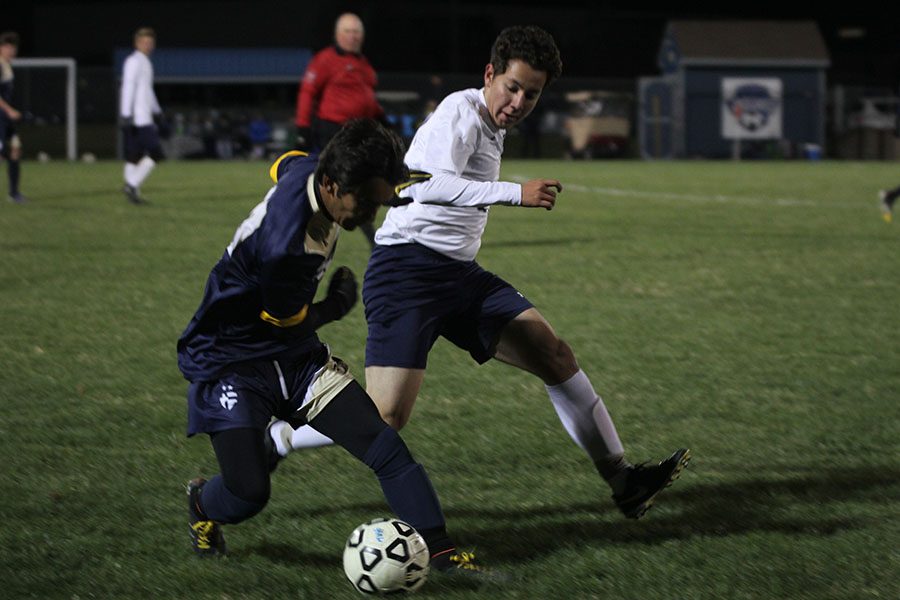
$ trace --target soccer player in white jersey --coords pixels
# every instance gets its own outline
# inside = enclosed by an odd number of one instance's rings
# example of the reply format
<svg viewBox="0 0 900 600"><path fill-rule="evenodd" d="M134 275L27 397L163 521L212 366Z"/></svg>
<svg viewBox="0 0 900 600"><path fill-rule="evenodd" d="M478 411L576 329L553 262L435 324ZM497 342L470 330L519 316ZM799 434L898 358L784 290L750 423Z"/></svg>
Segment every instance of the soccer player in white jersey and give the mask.
<svg viewBox="0 0 900 600"><path fill-rule="evenodd" d="M119 120L123 130L125 160L124 175L125 184L123 190L128 201L138 205L148 203L140 194L140 187L157 163L164 158L155 119L162 112L153 88L154 73L152 64L149 58L155 49L156 37L153 29L144 27L137 30L134 35L134 50L124 62L120 98Z"/></svg>
<svg viewBox="0 0 900 600"><path fill-rule="evenodd" d="M369 330L366 351L366 387L385 420L398 430L407 423L424 377L428 352L440 335L466 351L480 364L494 358L540 377L566 431L588 455L611 489L615 503L627 518L639 518L648 510L656 495L677 477L690 458L689 450L681 449L659 464L630 465L609 413L569 347L531 303L507 282L480 267L475 260L491 205L554 208L561 185L556 179L535 179L522 184L498 181L505 133L530 114L546 86L561 74L561 63L554 39L539 27L507 27L497 38L484 73L484 88L459 91L446 97L416 134L404 160L415 173L411 183L398 192L407 204L391 208L376 236L377 245L370 258L363 293ZM277 422L269 429L282 455L297 448L329 443L309 427L294 430Z"/></svg>

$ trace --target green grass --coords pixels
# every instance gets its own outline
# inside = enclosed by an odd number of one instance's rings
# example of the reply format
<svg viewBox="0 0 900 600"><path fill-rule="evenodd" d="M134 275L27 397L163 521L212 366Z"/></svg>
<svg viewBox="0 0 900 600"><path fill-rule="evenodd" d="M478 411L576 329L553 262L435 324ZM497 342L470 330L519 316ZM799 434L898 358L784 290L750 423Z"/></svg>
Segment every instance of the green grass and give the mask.
<svg viewBox="0 0 900 600"><path fill-rule="evenodd" d="M572 347L611 411L632 460L659 458L682 444L693 448L694 463L644 520L628 523L615 512L605 486L562 430L538 380L497 363L476 367L466 355L442 340L431 354L428 377L405 437L439 490L452 532L485 561L522 579L492 590L432 581L419 594L424 598L831 599L900 597L900 312L900 222L888 226L878 216L875 191L900 182L897 166L889 163L525 162L505 163L503 177L558 177L567 186L554 212L496 207L478 260L525 292ZM196 561L188 549L183 488L186 479L218 470L208 440L185 438L185 385L175 365L175 341L199 302L206 275L268 184L263 163L163 163L145 185L150 207L127 206L120 193L121 164L25 164L22 173L30 205L0 204L0 580L6 598L355 598L339 567L343 541L357 523L388 513L373 476L337 447L296 454L274 473L272 503L256 519L227 529L231 556L221 561ZM322 336L361 378L365 333L362 310L322 330ZM348 233L341 241L336 262L363 273L368 249L360 233Z"/></svg>

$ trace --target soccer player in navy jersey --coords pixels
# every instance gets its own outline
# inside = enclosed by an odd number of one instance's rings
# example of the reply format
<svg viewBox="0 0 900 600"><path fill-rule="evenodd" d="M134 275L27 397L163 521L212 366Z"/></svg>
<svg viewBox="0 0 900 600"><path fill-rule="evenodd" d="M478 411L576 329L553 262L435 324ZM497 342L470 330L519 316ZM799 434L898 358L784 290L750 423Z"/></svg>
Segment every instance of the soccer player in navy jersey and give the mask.
<svg viewBox="0 0 900 600"><path fill-rule="evenodd" d="M21 141L16 131L15 122L21 119L21 113L12 104L14 76L11 62L17 55L19 44L19 35L14 32L5 32L0 35L0 155L7 162L8 182L8 201L18 204L24 204L26 199L19 190L20 170L20 162L22 147Z"/></svg>
<svg viewBox="0 0 900 600"><path fill-rule="evenodd" d="M399 435L380 416L374 403L317 335L318 328L345 315L357 301L357 282L345 266L334 271L324 300L313 302L319 282L332 261L339 232L373 220L379 207L392 202L395 187L408 177L400 138L373 120L356 120L343 127L319 156L293 151L281 157L269 171L276 184L237 229L230 244L209 275L202 303L177 343L179 367L188 382L188 435L208 433L222 473L208 480L197 478L188 483L190 533L194 551L203 556L223 554L226 548L221 525L239 523L262 511L270 497L270 472L278 461L267 441L266 428L273 416L296 426L306 424L337 442L373 470L394 513L419 531L427 541L435 569L458 570L459 554L448 536L440 504L423 467L416 463Z"/></svg>
<svg viewBox="0 0 900 600"><path fill-rule="evenodd" d="M682 448L660 463L633 465L625 457L623 445L607 409L571 349L526 297L504 280L480 267L475 259L492 205L553 208L562 186L555 178L538 178L522 184L498 181L505 133L531 114L545 87L561 74L561 62L555 40L540 27L508 27L496 38L483 78L484 88L462 90L446 97L416 134L404 159L416 177L399 194L407 203L391 208L376 235L377 245L369 260L363 291L368 329L366 353L366 387L386 421L399 430L408 420L424 378L428 354L439 336L447 339L482 363L494 358L539 377L568 435L582 448L611 489L614 502L627 518L639 518L649 509L657 494L677 477L690 458L689 449ZM293 432L278 422L270 428L280 453L329 443L317 432L305 427Z"/></svg>

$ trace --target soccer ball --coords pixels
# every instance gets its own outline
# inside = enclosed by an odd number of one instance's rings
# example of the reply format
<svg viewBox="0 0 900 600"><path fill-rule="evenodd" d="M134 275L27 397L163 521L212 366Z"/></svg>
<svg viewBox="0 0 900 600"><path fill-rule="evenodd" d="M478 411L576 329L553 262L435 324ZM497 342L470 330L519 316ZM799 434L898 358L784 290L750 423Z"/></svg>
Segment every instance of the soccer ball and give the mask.
<svg viewBox="0 0 900 600"><path fill-rule="evenodd" d="M413 527L400 520L379 518L360 525L351 533L346 543L343 556L344 571L349 581L359 592L367 594L382 594L403 591L413 592L423 585L429 572L429 551L423 538Z"/></svg>

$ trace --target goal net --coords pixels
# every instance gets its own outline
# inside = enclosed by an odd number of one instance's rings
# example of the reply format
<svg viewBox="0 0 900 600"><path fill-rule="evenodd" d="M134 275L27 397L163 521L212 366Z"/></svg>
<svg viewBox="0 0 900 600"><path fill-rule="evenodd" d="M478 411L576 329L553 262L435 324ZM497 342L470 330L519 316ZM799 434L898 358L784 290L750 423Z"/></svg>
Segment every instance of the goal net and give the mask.
<svg viewBox="0 0 900 600"><path fill-rule="evenodd" d="M77 156L76 75L76 61L72 58L18 58L12 61L15 79L13 105L24 115L18 126L27 153L44 152L52 156L64 156L69 160L75 160Z"/></svg>

